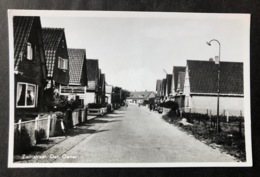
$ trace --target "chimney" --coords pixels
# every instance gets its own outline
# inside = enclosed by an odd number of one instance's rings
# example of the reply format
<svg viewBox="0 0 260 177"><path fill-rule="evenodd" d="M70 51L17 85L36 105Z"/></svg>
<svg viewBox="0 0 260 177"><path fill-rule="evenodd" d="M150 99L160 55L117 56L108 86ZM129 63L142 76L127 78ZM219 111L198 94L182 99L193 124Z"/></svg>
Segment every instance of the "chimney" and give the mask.
<svg viewBox="0 0 260 177"><path fill-rule="evenodd" d="M219 56L215 56L215 64L219 64Z"/></svg>

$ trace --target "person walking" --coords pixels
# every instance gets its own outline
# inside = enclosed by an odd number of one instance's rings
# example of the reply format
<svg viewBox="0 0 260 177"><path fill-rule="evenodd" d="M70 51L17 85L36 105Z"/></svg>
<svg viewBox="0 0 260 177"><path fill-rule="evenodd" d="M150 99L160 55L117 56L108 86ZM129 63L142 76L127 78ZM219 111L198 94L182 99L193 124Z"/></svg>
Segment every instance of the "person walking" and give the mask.
<svg viewBox="0 0 260 177"><path fill-rule="evenodd" d="M62 118L60 122L61 128L61 129L65 137L67 137L67 136L64 124L64 123Z"/></svg>

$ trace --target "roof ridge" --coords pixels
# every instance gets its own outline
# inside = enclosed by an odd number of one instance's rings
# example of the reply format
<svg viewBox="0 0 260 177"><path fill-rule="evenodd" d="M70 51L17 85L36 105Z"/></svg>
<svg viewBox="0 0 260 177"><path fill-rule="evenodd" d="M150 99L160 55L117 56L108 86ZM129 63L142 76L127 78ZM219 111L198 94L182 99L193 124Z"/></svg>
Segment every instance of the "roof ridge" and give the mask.
<svg viewBox="0 0 260 177"><path fill-rule="evenodd" d="M50 30L63 30L64 32L65 28L61 28L53 27L42 27L42 30L47 30L45 29Z"/></svg>
<svg viewBox="0 0 260 177"><path fill-rule="evenodd" d="M194 60L188 59L187 62L213 62L215 61L203 60ZM220 61L220 63L242 63L244 62L230 61Z"/></svg>

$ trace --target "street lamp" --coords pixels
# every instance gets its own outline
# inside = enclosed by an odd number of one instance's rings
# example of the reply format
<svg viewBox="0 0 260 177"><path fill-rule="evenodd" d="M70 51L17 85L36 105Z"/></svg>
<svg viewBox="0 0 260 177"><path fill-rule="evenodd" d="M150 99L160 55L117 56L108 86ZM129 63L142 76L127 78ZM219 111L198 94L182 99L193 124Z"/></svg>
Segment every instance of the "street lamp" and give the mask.
<svg viewBox="0 0 260 177"><path fill-rule="evenodd" d="M218 43L219 45L219 55L218 70L218 74L217 89L217 132L220 132L220 128L219 113L219 102L220 86L220 57L221 49L221 45L219 41L215 39L210 40L209 42L205 42L210 46L211 46L211 42L213 42L213 41Z"/></svg>

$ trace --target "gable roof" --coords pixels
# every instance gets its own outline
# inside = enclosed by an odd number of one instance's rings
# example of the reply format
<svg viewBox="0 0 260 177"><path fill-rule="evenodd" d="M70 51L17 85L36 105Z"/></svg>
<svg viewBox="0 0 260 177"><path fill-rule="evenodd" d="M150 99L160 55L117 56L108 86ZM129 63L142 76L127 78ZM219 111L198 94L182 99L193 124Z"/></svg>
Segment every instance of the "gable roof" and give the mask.
<svg viewBox="0 0 260 177"><path fill-rule="evenodd" d="M165 97L166 94L166 79L163 79L162 82L162 92Z"/></svg>
<svg viewBox="0 0 260 177"><path fill-rule="evenodd" d="M69 61L69 83L77 84L81 84L81 80L83 72L83 66L86 55L86 53L85 49L70 49L72 48L68 49Z"/></svg>
<svg viewBox="0 0 260 177"><path fill-rule="evenodd" d="M167 94L169 95L171 93L172 79L172 75L171 74L167 74L166 77L166 86Z"/></svg>
<svg viewBox="0 0 260 177"><path fill-rule="evenodd" d="M180 66L174 66L173 69L173 76L172 80L174 85L171 86L174 87L174 90L176 93L178 81L178 76L179 72L185 72L186 67Z"/></svg>
<svg viewBox="0 0 260 177"><path fill-rule="evenodd" d="M148 99L148 97L152 94L156 95L155 94L155 93L151 91L139 91L135 92L130 92L130 97L129 95L128 99Z"/></svg>
<svg viewBox="0 0 260 177"><path fill-rule="evenodd" d="M183 92L184 88L185 74L185 72L179 72L178 77L178 81L177 90L180 90L178 91Z"/></svg>
<svg viewBox="0 0 260 177"><path fill-rule="evenodd" d="M40 19L38 18L40 17L19 17L17 16L13 18L13 24L14 42L14 66L15 70L17 70L22 58L22 56L26 49L27 44L30 34L33 23L36 18Z"/></svg>
<svg viewBox="0 0 260 177"><path fill-rule="evenodd" d="M97 78L98 80L99 75L99 71L98 60L96 59L87 59L87 69L88 81L96 81Z"/></svg>
<svg viewBox="0 0 260 177"><path fill-rule="evenodd" d="M217 93L217 81L218 65L211 61L201 61L189 60L188 59L187 64L189 70L190 88L190 92L197 93ZM225 94L242 94L244 93L243 86L243 63L237 62L220 62L220 93Z"/></svg>
<svg viewBox="0 0 260 177"><path fill-rule="evenodd" d="M88 90L96 90L97 87L96 87L99 83L98 84L99 78L99 69L98 60L96 59L87 59L87 69L88 85Z"/></svg>
<svg viewBox="0 0 260 177"><path fill-rule="evenodd" d="M46 64L48 73L47 75L48 77L52 77L53 75L54 66L55 62L56 51L58 48L58 47L63 35L64 35L64 29L62 28L43 28L42 32L43 36L44 49L45 49Z"/></svg>

